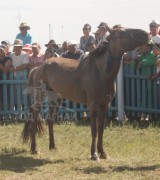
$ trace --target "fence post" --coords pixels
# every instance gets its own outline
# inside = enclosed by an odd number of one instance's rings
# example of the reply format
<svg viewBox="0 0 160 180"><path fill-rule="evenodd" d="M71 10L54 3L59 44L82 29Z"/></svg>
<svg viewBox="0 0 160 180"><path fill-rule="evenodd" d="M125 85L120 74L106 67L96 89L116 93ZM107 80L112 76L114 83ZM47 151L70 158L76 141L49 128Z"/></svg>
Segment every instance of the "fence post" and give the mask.
<svg viewBox="0 0 160 180"><path fill-rule="evenodd" d="M123 61L121 61L121 63L117 79L117 91L118 95L117 93L118 97L118 119L119 121L123 121L125 119L124 112L124 94L123 79Z"/></svg>

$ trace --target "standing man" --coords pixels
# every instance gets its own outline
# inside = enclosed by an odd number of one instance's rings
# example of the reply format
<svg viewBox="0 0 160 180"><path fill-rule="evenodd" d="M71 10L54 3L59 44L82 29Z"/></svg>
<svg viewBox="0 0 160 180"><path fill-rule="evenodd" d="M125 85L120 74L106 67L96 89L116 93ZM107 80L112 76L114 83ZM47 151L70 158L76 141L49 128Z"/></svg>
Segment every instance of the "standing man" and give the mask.
<svg viewBox="0 0 160 180"><path fill-rule="evenodd" d="M102 21L98 27L97 27L99 31L99 35L98 46L103 42L107 40L106 39L108 35L107 31L108 32L110 32L110 28L109 28L107 23L103 22Z"/></svg>
<svg viewBox="0 0 160 180"><path fill-rule="evenodd" d="M22 22L19 27L20 31L20 32L21 33L17 34L16 39L21 39L23 41L23 45L28 44L32 44L32 37L28 32L29 29L30 31L30 27L29 24L28 26L26 22Z"/></svg>

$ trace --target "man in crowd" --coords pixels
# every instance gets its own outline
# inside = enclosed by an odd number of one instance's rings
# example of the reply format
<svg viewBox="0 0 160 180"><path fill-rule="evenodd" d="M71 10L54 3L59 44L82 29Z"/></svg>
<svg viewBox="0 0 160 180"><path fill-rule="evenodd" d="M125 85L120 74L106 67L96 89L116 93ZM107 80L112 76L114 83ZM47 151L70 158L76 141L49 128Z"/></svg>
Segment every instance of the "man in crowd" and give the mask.
<svg viewBox="0 0 160 180"><path fill-rule="evenodd" d="M76 59L76 60L80 59L80 57L85 53L83 51L78 48L78 44L76 40L71 40L70 42L69 40L68 47L68 51L67 51L63 53L62 54L61 56L65 58Z"/></svg>
<svg viewBox="0 0 160 180"><path fill-rule="evenodd" d="M35 42L35 43L32 44L32 53L33 53L29 58L29 63L28 68L31 69L42 64L45 60L45 56L44 55L41 51L41 49L40 44Z"/></svg>

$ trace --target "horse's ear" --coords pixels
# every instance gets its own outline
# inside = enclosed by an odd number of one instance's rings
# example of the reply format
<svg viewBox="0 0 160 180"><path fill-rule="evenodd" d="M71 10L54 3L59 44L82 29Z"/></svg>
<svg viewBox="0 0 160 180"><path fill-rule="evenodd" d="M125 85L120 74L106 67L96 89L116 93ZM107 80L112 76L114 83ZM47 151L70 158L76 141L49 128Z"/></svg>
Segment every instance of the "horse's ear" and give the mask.
<svg viewBox="0 0 160 180"><path fill-rule="evenodd" d="M111 41L111 40L113 37L113 30L110 30L110 34L108 35L106 39L107 41Z"/></svg>

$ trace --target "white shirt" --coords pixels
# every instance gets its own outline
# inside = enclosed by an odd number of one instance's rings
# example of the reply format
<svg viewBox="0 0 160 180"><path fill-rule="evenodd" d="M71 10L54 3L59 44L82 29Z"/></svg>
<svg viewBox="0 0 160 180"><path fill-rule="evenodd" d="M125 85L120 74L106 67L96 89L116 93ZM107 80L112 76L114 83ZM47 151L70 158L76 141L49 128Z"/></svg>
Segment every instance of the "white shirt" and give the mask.
<svg viewBox="0 0 160 180"><path fill-rule="evenodd" d="M160 35L157 34L156 36L151 36L151 39L154 44L156 44L154 43L160 44Z"/></svg>
<svg viewBox="0 0 160 180"><path fill-rule="evenodd" d="M15 67L17 67L23 64L28 64L29 62L29 58L28 54L22 51L20 55L18 56L16 56L14 52L10 54L10 56L12 59L12 65Z"/></svg>
<svg viewBox="0 0 160 180"><path fill-rule="evenodd" d="M20 55L18 56L16 56L14 52L10 54L10 56L12 59L12 63L13 67L17 67L23 64L28 64L29 62L29 58L28 54L22 51ZM20 71L20 75L23 79L23 71ZM16 77L16 72L14 72L14 76Z"/></svg>
<svg viewBox="0 0 160 180"><path fill-rule="evenodd" d="M100 37L100 39L98 41L98 47L102 42L107 41L106 39L108 35L107 32L104 36Z"/></svg>

